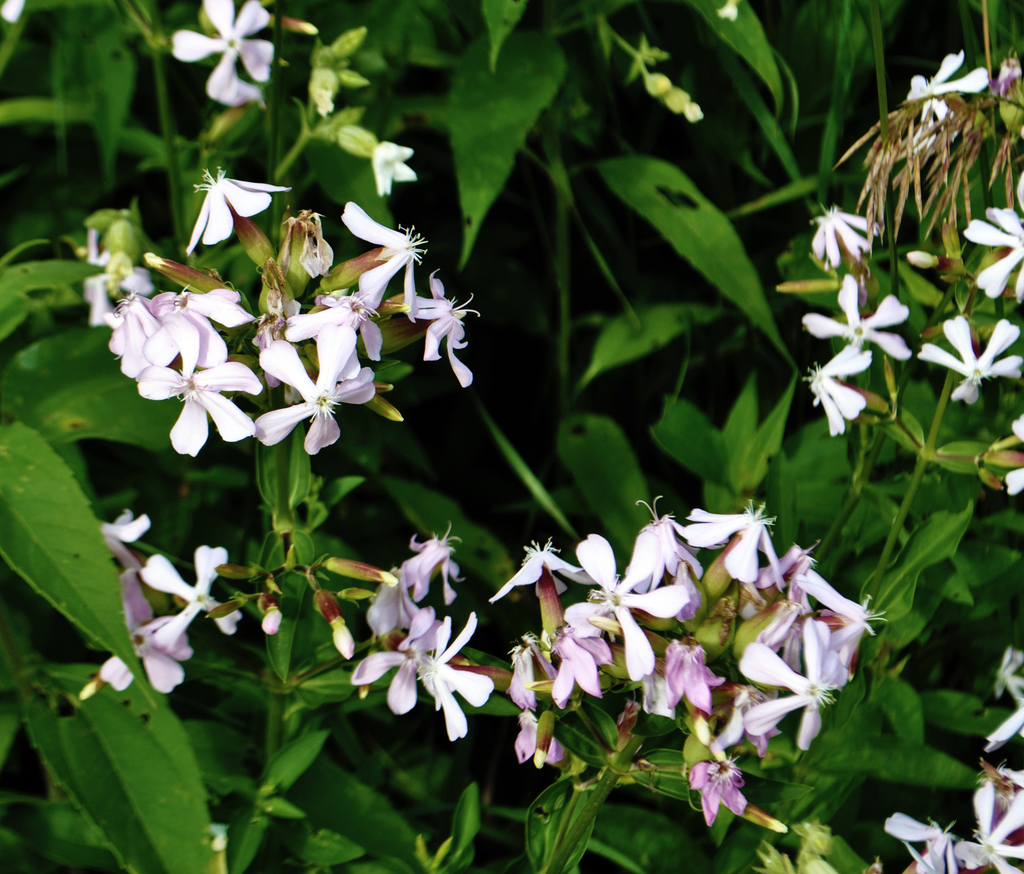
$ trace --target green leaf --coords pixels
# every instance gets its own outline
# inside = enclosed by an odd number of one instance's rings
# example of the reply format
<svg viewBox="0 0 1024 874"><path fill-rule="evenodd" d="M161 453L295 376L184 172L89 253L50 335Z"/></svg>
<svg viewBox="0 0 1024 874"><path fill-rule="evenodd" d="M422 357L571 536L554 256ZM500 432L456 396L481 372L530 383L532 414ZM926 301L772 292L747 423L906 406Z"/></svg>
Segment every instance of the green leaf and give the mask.
<svg viewBox="0 0 1024 874"><path fill-rule="evenodd" d="M761 23L749 3L741 2L736 7L737 19L733 22L716 14L722 4L717 0L680 0L699 12L713 32L752 68L768 87L774 98L777 114L781 109L784 99L784 88L772 48L765 35Z"/></svg>
<svg viewBox="0 0 1024 874"><path fill-rule="evenodd" d="M578 382L576 389L578 393L597 376L607 371L644 357L660 349L696 325L708 324L718 318L719 310L701 304L679 303L669 303L639 308L635 312L640 322L639 328L627 314L620 315L608 321L599 334L593 350L589 366Z"/></svg>
<svg viewBox="0 0 1024 874"><path fill-rule="evenodd" d="M65 124L77 122L91 122L93 115L92 107L84 103L71 103L43 97L19 97L0 101L0 126L10 126L37 123L55 123L59 120Z"/></svg>
<svg viewBox="0 0 1024 874"><path fill-rule="evenodd" d="M497 60L502 44L515 28L525 12L528 0L482 0L482 13L487 26L490 37L489 67L491 72L495 73Z"/></svg>
<svg viewBox="0 0 1024 874"><path fill-rule="evenodd" d="M586 763L598 767L602 767L607 764L607 751L576 714L567 714L558 719L555 725L555 737L561 744Z"/></svg>
<svg viewBox="0 0 1024 874"><path fill-rule="evenodd" d="M67 801L20 806L4 817L4 822L28 840L30 844L49 860L66 867L116 872L120 869L106 844L103 834Z"/></svg>
<svg viewBox="0 0 1024 874"><path fill-rule="evenodd" d="M393 477L383 477L382 484L401 509L407 520L425 536L441 535L451 526L453 534L461 538L455 554L456 561L493 585L497 591L514 574L516 569L501 542L487 530L469 521L457 503L450 498L416 483Z"/></svg>
<svg viewBox="0 0 1024 874"><path fill-rule="evenodd" d="M526 850L534 871L542 871L549 862L556 849L558 837L578 818L586 804L586 795L594 789L576 790L572 779L561 779L544 790L529 807L526 823ZM580 841L568 858L562 870L571 872L585 853L595 820L591 820ZM583 796L577 799L574 807L570 810L570 801L577 790Z"/></svg>
<svg viewBox="0 0 1024 874"><path fill-rule="evenodd" d="M291 802L284 798L280 797L272 797L265 800L262 805L262 810L269 815L273 817L287 819L306 819L306 813Z"/></svg>
<svg viewBox="0 0 1024 874"><path fill-rule="evenodd" d="M744 775L745 784L742 792L749 802L763 808L770 805L802 798L814 790L813 785L786 782L758 777L754 775Z"/></svg>
<svg viewBox="0 0 1024 874"><path fill-rule="evenodd" d="M970 736L986 736L990 734L1013 714L1009 708L988 706L977 696L955 690L923 690L919 696L924 721L930 726L955 734Z"/></svg>
<svg viewBox="0 0 1024 874"><path fill-rule="evenodd" d="M607 803L599 810L595 832L605 843L626 855L643 874L679 874L681 868L688 874L711 874L712 868L710 860L686 829L680 827L678 818L651 808ZM590 844L591 851L604 855L600 850L595 850L593 838ZM680 863L685 859L685 867Z"/></svg>
<svg viewBox="0 0 1024 874"><path fill-rule="evenodd" d="M259 812L254 812L250 805L240 809L232 820L228 831L227 860L229 874L242 874L250 865L258 852L269 823L269 817Z"/></svg>
<svg viewBox="0 0 1024 874"><path fill-rule="evenodd" d="M337 833L327 829L322 829L315 832L284 832L284 840L289 849L304 861L317 866L328 866L340 865L365 855L365 851L361 846Z"/></svg>
<svg viewBox="0 0 1024 874"><path fill-rule="evenodd" d="M343 205L350 201L355 201L375 220L388 227L395 227L395 222L384 199L378 195L371 161L349 154L336 145L314 138L305 146L304 155L312 168L314 177L328 196L338 204Z"/></svg>
<svg viewBox="0 0 1024 874"><path fill-rule="evenodd" d="M279 576L277 582L282 590L281 605L281 622L277 634L265 635L269 660L281 680L287 680L291 663L291 655L303 601L309 583L303 575L293 572L289 572Z"/></svg>
<svg viewBox="0 0 1024 874"><path fill-rule="evenodd" d="M866 737L840 733L822 735L816 740L814 748L816 768L824 772L844 774L863 774L878 780L900 784L936 788L971 789L977 785L977 776L973 768L936 749L901 737L888 736Z"/></svg>
<svg viewBox="0 0 1024 874"><path fill-rule="evenodd" d="M817 176L809 176L796 180L743 205L730 210L726 215L729 219L733 219L752 214L803 198L815 191L817 187Z"/></svg>
<svg viewBox="0 0 1024 874"><path fill-rule="evenodd" d="M121 131L127 118L136 80L134 53L124 44L120 29L111 24L96 29L87 51L83 52L84 67L89 80L87 84L95 101L95 110L91 118L100 148L105 186L110 189L114 180L114 168Z"/></svg>
<svg viewBox="0 0 1024 874"><path fill-rule="evenodd" d="M911 609L918 577L925 568L951 557L956 552L958 544L970 523L973 513L973 502L969 502L967 507L960 513L945 511L935 512L914 530L895 563L884 575L873 610L885 612L887 620L892 621L904 617ZM865 587L870 585L870 578L865 582Z"/></svg>
<svg viewBox="0 0 1024 874"><path fill-rule="evenodd" d="M476 395L473 395L478 410L500 451L514 471L541 508L545 510L558 524L567 535L579 541L579 536L554 499L486 410Z"/></svg>
<svg viewBox="0 0 1024 874"><path fill-rule="evenodd" d="M673 247L679 255L690 263L727 298L739 307L754 324L765 333L788 362L792 360L776 326L756 270L749 258L737 233L725 215L706 198L683 172L670 163L646 155L632 155L600 162L597 166L606 182L615 194L643 218L651 223Z"/></svg>
<svg viewBox="0 0 1024 874"><path fill-rule="evenodd" d="M4 373L2 408L4 417L17 419L34 428L52 444L59 445L83 439L101 438L157 450L170 448L169 433L182 409L179 402L156 402L140 397L135 380L125 377L108 347L110 332L105 328L87 328L67 331L35 342L15 355Z"/></svg>
<svg viewBox="0 0 1024 874"><path fill-rule="evenodd" d="M728 452L722 432L713 425L701 409L683 398L675 400L666 395L664 411L661 418L651 429L651 433L658 446L682 466L702 479L725 485L728 475Z"/></svg>
<svg viewBox="0 0 1024 874"><path fill-rule="evenodd" d="M649 766L633 772L632 775L637 782L648 787L653 791L674 798L687 801L691 798L686 764L681 750L659 749L644 757Z"/></svg>
<svg viewBox="0 0 1024 874"><path fill-rule="evenodd" d="M967 474L976 476L978 467L978 457L987 450L988 444L975 441L956 441L937 448L934 460L936 464L954 473ZM955 458L949 456L960 456Z"/></svg>
<svg viewBox="0 0 1024 874"><path fill-rule="evenodd" d="M75 696L95 670L94 665L54 669L50 674L62 688L50 700L62 697L75 702L70 716L61 716L57 706L39 695L26 704L26 720L32 742L63 789L84 810L105 835L122 865L141 874L193 874L204 871L213 858L208 830L210 822L201 778L185 730L162 695L158 708L144 704L138 680L127 691L117 692L109 686L80 704Z"/></svg>
<svg viewBox="0 0 1024 874"><path fill-rule="evenodd" d="M288 450L288 482L290 490L290 504L292 508L298 507L307 497L311 482L311 467L310 456L305 450L303 444L305 439L301 429L295 429L285 440ZM256 467L257 481L261 495L271 512L277 507L278 484L277 457L277 445L268 446L258 443L256 447Z"/></svg>
<svg viewBox="0 0 1024 874"><path fill-rule="evenodd" d="M20 423L0 427L0 552L10 567L81 631L91 643L118 656L138 678L143 674L127 633L120 593L121 589L114 563L100 533L100 525L69 468L39 434Z"/></svg>
<svg viewBox="0 0 1024 874"><path fill-rule="evenodd" d="M9 266L0 275L0 300L15 294L23 294L29 291L52 288L63 285L75 285L90 276L100 273L103 268L83 262L70 260L49 260L43 261L24 262Z"/></svg>
<svg viewBox="0 0 1024 874"><path fill-rule="evenodd" d="M490 72L488 39L482 35L465 52L454 75L450 93L449 126L463 219L463 246L459 264L460 268L467 262L481 225L493 202L503 189L514 164L516 153L524 146L527 134L542 112L552 101L565 75L567 65L563 52L553 37L532 32L522 32L508 36L494 73Z"/></svg>
<svg viewBox="0 0 1024 874"><path fill-rule="evenodd" d="M920 744L924 744L924 719L921 701L915 689L907 682L896 677L886 676L872 686L872 700L879 703L895 733L900 737Z"/></svg>
<svg viewBox="0 0 1024 874"><path fill-rule="evenodd" d="M445 859L444 871L448 874L459 874L469 868L474 858L474 840L481 827L479 788L477 783L473 782L462 792L453 814L451 840L449 852Z"/></svg>
<svg viewBox="0 0 1024 874"><path fill-rule="evenodd" d="M629 554L639 530L651 519L648 511L635 503L640 500L650 501L647 484L629 442L617 424L611 418L589 414L579 414L566 418L560 426L557 439L557 449L560 460L569 470L592 511L601 521L613 546L624 555Z"/></svg>
<svg viewBox="0 0 1024 874"><path fill-rule="evenodd" d="M323 730L304 735L281 749L268 764L261 783L271 791L287 791L314 762L330 734L329 730Z"/></svg>
<svg viewBox="0 0 1024 874"><path fill-rule="evenodd" d="M737 494L752 493L768 474L769 459L779 452L796 385L796 375L791 378L787 388L776 405L750 438L734 441L731 437L728 421L724 432L731 459L736 458L738 462L735 468L731 467L734 489Z"/></svg>

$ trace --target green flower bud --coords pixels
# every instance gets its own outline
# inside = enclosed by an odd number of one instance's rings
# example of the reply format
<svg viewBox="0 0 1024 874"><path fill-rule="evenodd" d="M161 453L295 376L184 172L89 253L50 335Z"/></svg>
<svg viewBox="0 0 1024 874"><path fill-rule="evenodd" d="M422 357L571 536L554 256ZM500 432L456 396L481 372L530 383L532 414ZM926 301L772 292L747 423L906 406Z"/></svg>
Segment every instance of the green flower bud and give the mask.
<svg viewBox="0 0 1024 874"><path fill-rule="evenodd" d="M358 157L372 158L374 150L378 143L376 136L371 132L361 127L354 125L347 125L337 130L337 144L345 151Z"/></svg>

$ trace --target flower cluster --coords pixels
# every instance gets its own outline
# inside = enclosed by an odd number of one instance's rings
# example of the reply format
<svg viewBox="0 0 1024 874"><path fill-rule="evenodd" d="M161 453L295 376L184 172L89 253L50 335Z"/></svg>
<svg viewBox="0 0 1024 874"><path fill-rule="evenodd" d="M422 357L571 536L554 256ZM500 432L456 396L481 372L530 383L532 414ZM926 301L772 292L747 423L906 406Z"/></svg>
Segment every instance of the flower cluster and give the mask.
<svg viewBox="0 0 1024 874"><path fill-rule="evenodd" d="M472 311L446 298L443 285L435 274L430 277L430 298L416 295L414 266L422 259L424 240L412 231L394 231L375 222L355 203L348 203L342 220L355 236L376 245L376 249L332 269L333 251L321 234L320 217L306 210L290 220L276 260L268 240L249 218L270 206L272 192L289 190L282 187L228 179L221 170L216 179L206 173L206 195L190 244L221 242L237 227L243 243L264 270L263 312L257 320L240 294L217 277L149 255L147 263L185 287L180 293L166 292L146 299L153 286L119 283L124 295L102 320L113 329L109 347L120 359L122 372L138 381L139 394L154 401L177 397L183 401L182 412L170 435L175 451L195 456L209 437L208 415L228 443L254 436L268 446L281 442L303 419L311 422L304 446L311 455L336 442L340 435L335 409L339 403L365 405L389 419L401 420L399 412L379 396L391 386L375 381L375 371L361 363L360 355L378 362L386 343L393 350L425 335L424 361L439 360L442 340L457 379L464 388L472 383L473 374L454 353L466 347L464 319ZM286 405L273 408L264 400L264 414L254 417L237 406L237 392L254 399L283 384ZM404 269L404 291L400 300L383 300L390 279ZM321 292L303 313L301 298L309 279L322 277Z"/></svg>

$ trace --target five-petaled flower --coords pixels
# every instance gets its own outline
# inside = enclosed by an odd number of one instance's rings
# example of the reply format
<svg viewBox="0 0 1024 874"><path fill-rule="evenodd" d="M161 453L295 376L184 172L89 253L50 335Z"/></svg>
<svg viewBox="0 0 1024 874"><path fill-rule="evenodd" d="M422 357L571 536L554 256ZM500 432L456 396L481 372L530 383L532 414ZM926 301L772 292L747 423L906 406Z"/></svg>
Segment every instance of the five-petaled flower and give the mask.
<svg viewBox="0 0 1024 874"><path fill-rule="evenodd" d="M976 403L979 396L979 386L984 379L996 376L1011 378L1021 378L1022 356L1012 355L995 362L995 357L1004 351L1017 340L1021 329L1003 318L996 324L985 352L979 357L975 354L969 321L964 317L959 316L943 323L943 330L950 343L961 355L961 361L932 343L925 343L918 355L920 359L941 365L963 375L965 379L953 390L950 396L953 400L963 400L970 404Z"/></svg>
<svg viewBox="0 0 1024 874"><path fill-rule="evenodd" d="M812 240L812 249L816 257L832 269L837 269L842 263L842 250L855 261L861 261L864 254L870 253L871 245L868 240L856 231L868 232L867 219L856 215L846 213L836 206L825 211L823 216L816 217L813 221L818 227Z"/></svg>
<svg viewBox="0 0 1024 874"><path fill-rule="evenodd" d="M871 351L862 351L855 345L849 345L823 366L816 365L804 380L808 382L815 397L814 406L823 405L828 420L830 435L835 436L845 432L846 421L856 419L868 403L862 394L841 382L837 378L853 375L864 371L870 366L872 358Z"/></svg>
<svg viewBox="0 0 1024 874"><path fill-rule="evenodd" d="M341 218L347 228L357 237L380 246L383 250L378 257L380 265L359 275L359 289L367 294L366 304L375 309L380 304L385 288L392 277L404 267L405 271L404 281L405 305L409 307L409 316L415 319L417 301L414 279L414 267L422 258L426 241L411 228L407 231L389 229L370 218L364 210L353 202L348 202Z"/></svg>
<svg viewBox="0 0 1024 874"><path fill-rule="evenodd" d="M226 178L223 170L219 168L216 180L208 170L204 170L204 181L194 186L196 190L207 192L186 251L191 254L201 237L204 245L212 245L226 239L230 236L234 226L232 211L243 217L250 217L267 209L272 201L270 192L287 191L291 188L261 183L254 183Z"/></svg>
<svg viewBox="0 0 1024 874"><path fill-rule="evenodd" d="M817 338L841 337L860 351L866 341L876 344L892 357L901 360L909 359L912 353L903 338L893 333L879 331L878 328L899 325L906 321L909 316L909 308L899 302L895 296L889 295L884 298L871 316L861 319L858 305L859 289L855 278L847 274L838 297L838 304L847 317L847 323L843 324L833 319L814 313L806 314L802 321L809 332Z"/></svg>

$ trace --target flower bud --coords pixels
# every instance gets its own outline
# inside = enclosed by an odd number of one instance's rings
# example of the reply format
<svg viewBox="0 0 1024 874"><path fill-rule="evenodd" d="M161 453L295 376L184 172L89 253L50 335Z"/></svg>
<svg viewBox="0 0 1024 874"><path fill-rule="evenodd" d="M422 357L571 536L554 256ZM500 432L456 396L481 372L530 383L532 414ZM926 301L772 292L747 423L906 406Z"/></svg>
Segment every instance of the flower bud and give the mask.
<svg viewBox="0 0 1024 874"><path fill-rule="evenodd" d="M371 84L369 80L353 70L349 69L343 69L338 72L339 81L341 86L347 88L360 88L369 86Z"/></svg>
<svg viewBox="0 0 1024 874"><path fill-rule="evenodd" d="M141 256L142 248L138 231L128 212L121 211L125 214L111 222L103 236L103 247L113 255L120 253L124 255L131 264L136 263Z"/></svg>
<svg viewBox="0 0 1024 874"><path fill-rule="evenodd" d="M378 393L368 402L363 406L390 421L399 422L404 421L404 418L398 409Z"/></svg>
<svg viewBox="0 0 1024 874"><path fill-rule="evenodd" d="M722 597L715 604L709 615L696 631L694 637L703 646L708 662L715 660L723 653L728 646L734 630L734 623L736 615L736 609L734 597L736 591L733 587L729 596Z"/></svg>
<svg viewBox="0 0 1024 874"><path fill-rule="evenodd" d="M733 655L739 660L749 643L760 641L771 647L782 642L793 623L799 615L800 605L792 601L782 599L770 605L738 626L733 644Z"/></svg>
<svg viewBox="0 0 1024 874"><path fill-rule="evenodd" d="M633 738L632 731L635 725L640 709L640 704L635 701L627 701L622 712L617 718L616 723L618 731L618 744L617 748L621 750Z"/></svg>
<svg viewBox="0 0 1024 874"><path fill-rule="evenodd" d="M553 733L555 722L554 715L551 710L546 710L538 717L537 734L537 743L533 761L536 768L541 769L546 762L553 738Z"/></svg>
<svg viewBox="0 0 1024 874"><path fill-rule="evenodd" d="M303 20L286 16L282 16L281 23L282 28L287 31L304 35L315 36L319 33L318 28L310 22ZM271 19L268 23L268 27L273 27L274 18L271 14Z"/></svg>
<svg viewBox="0 0 1024 874"><path fill-rule="evenodd" d="M910 251L906 256L908 262L913 266L923 269L930 269L938 266L939 260L937 257L929 253L921 251Z"/></svg>
<svg viewBox="0 0 1024 874"><path fill-rule="evenodd" d="M346 289L356 285L360 276L364 273L381 265L382 248L375 248L354 258L336 265L330 270L321 282L320 292L326 294Z"/></svg>
<svg viewBox="0 0 1024 874"><path fill-rule="evenodd" d="M373 597L377 592L357 587L349 587L337 592L338 597L347 600L356 601L365 600Z"/></svg>
<svg viewBox="0 0 1024 874"><path fill-rule="evenodd" d="M881 397L870 390L864 389L841 380L836 380L840 384L857 392L863 396L867 402L865 409L868 412L875 413L879 415L888 415L889 411L888 403Z"/></svg>
<svg viewBox="0 0 1024 874"><path fill-rule="evenodd" d="M424 336L430 323L422 319L414 322L407 318L391 318L380 322L379 326L383 335L382 354L389 354L407 346Z"/></svg>
<svg viewBox="0 0 1024 874"><path fill-rule="evenodd" d="M242 580L247 580L259 575L261 569L250 566L245 567L229 563L216 566L215 570L218 575L227 579Z"/></svg>
<svg viewBox="0 0 1024 874"><path fill-rule="evenodd" d="M271 606L264 615L261 625L262 629L267 635L275 635L279 630L283 614L277 606Z"/></svg>
<svg viewBox="0 0 1024 874"><path fill-rule="evenodd" d="M675 114L683 114L686 119L693 124L703 118L703 113L699 105L693 101L687 92L679 88L673 87L663 98L666 107Z"/></svg>
<svg viewBox="0 0 1024 874"><path fill-rule="evenodd" d="M787 826L777 819L773 817L762 809L748 803L742 815L743 818L755 824L769 829L776 832L784 834L788 832Z"/></svg>
<svg viewBox="0 0 1024 874"><path fill-rule="evenodd" d="M673 87L671 80L663 74L659 73L653 73L646 76L644 82L647 92L652 96L658 98L662 97L670 92Z"/></svg>
<svg viewBox="0 0 1024 874"><path fill-rule="evenodd" d="M385 584L392 587L398 584L398 579L390 573L367 563L341 558L332 557L327 559L324 565L326 569L341 576L381 584Z"/></svg>
<svg viewBox="0 0 1024 874"><path fill-rule="evenodd" d="M309 210L304 210L296 217L287 219L285 231L278 260L279 265L294 296L301 296L310 278L327 274L333 263L333 250L323 237L320 216Z"/></svg>
<svg viewBox="0 0 1024 874"><path fill-rule="evenodd" d="M983 467L978 466L978 475L984 485L994 490L999 491L1003 490L1003 483L995 474Z"/></svg>
<svg viewBox="0 0 1024 874"><path fill-rule="evenodd" d="M741 539L742 532L734 537L712 562L705 572L701 580L702 587L707 595L706 603L711 606L728 588L734 581L725 566L725 561L731 551Z"/></svg>
<svg viewBox="0 0 1024 874"><path fill-rule="evenodd" d="M776 291L783 293L798 294L816 294L816 293L837 291L841 284L839 280L831 279L815 279L813 280L803 280L784 282L776 285Z"/></svg>
<svg viewBox="0 0 1024 874"><path fill-rule="evenodd" d="M958 235L955 224L950 224L948 218L943 220L942 229L942 238L946 256L955 260L960 260L962 255L962 251Z"/></svg>
<svg viewBox="0 0 1024 874"><path fill-rule="evenodd" d="M354 652L354 639L346 625L335 596L331 593L323 589L318 589L314 596L314 604L317 610L331 626L334 644L338 652L346 658L351 658Z"/></svg>
<svg viewBox="0 0 1024 874"><path fill-rule="evenodd" d="M229 203L228 205L233 218L234 228L245 251L257 266L263 266L267 260L273 259L274 253L268 238L254 221L248 217L240 216Z"/></svg>
<svg viewBox="0 0 1024 874"><path fill-rule="evenodd" d="M330 50L335 59L341 60L348 58L360 48L367 34L367 28L365 26L349 30L341 34L330 46Z"/></svg>
<svg viewBox="0 0 1024 874"><path fill-rule="evenodd" d="M998 452L1019 444L1023 441L1014 434L1009 436L992 444L987 451L992 452Z"/></svg>
<svg viewBox="0 0 1024 874"><path fill-rule="evenodd" d="M227 602L220 604L205 614L207 619L216 619L226 617L233 613L245 604L248 598L243 597L233 599Z"/></svg>
<svg viewBox="0 0 1024 874"><path fill-rule="evenodd" d="M554 634L555 630L564 624L564 614L558 593L557 586L549 569L544 565L536 587L540 605L542 621L542 626L549 635Z"/></svg>
<svg viewBox="0 0 1024 874"><path fill-rule="evenodd" d="M308 87L309 94L320 116L325 118L334 111L334 98L340 88L340 83L338 75L334 70L326 67L315 67L312 72Z"/></svg>
<svg viewBox="0 0 1024 874"><path fill-rule="evenodd" d="M85 701L104 688L107 684L98 673L83 687L78 696L80 701Z"/></svg>
<svg viewBox="0 0 1024 874"><path fill-rule="evenodd" d="M895 407L899 393L892 364L889 356L884 356L884 372L887 390L890 399L890 403Z"/></svg>
<svg viewBox="0 0 1024 874"><path fill-rule="evenodd" d="M1024 466L1024 452L1009 450L992 451L991 449L983 454L981 458L986 464L1003 469L1016 469Z"/></svg>
<svg viewBox="0 0 1024 874"><path fill-rule="evenodd" d="M793 830L801 839L801 852L810 853L821 856L825 856L831 853L833 845L831 830L828 826L821 825L818 820L793 825Z"/></svg>
<svg viewBox="0 0 1024 874"><path fill-rule="evenodd" d="M354 125L346 125L339 129L336 136L338 145L345 151L355 156L365 158L372 158L374 150L378 143L376 136L364 128Z"/></svg>
<svg viewBox="0 0 1024 874"><path fill-rule="evenodd" d="M794 874L793 866L788 856L781 853L775 847L763 841L757 853L764 867L757 870L766 874Z"/></svg>
<svg viewBox="0 0 1024 874"><path fill-rule="evenodd" d="M513 676L512 672L507 669L496 666L470 664L464 656L458 655L453 657L449 664L455 669L463 672L476 674L490 678L494 684L495 690L501 692L506 692L510 688Z"/></svg>
<svg viewBox="0 0 1024 874"><path fill-rule="evenodd" d="M144 266L156 271L184 288L202 293L225 288L225 282L215 270L203 271L160 257L152 253L145 253L143 260Z"/></svg>

